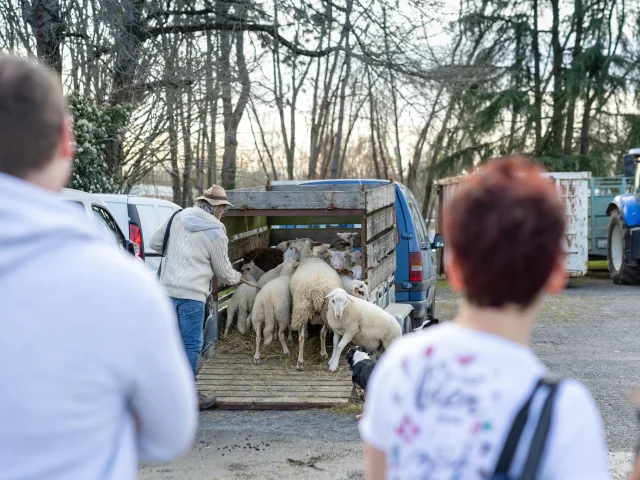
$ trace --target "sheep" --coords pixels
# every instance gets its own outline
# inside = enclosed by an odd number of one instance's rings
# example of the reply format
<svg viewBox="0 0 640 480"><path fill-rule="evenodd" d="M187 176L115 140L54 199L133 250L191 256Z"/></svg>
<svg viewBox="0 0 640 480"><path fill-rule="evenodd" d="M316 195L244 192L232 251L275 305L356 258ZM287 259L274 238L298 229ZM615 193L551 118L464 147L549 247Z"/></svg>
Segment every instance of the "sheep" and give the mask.
<svg viewBox="0 0 640 480"><path fill-rule="evenodd" d="M253 261L255 265L265 272L271 270L284 261L283 253L280 249L274 248L257 248L247 252L244 256L243 263L247 264Z"/></svg>
<svg viewBox="0 0 640 480"><path fill-rule="evenodd" d="M243 334L247 333L248 323L248 317L252 310L258 290L254 287L244 284L240 284L237 288L230 300L227 311L227 317L224 335L226 337L237 313L237 327L239 332ZM255 283L255 279L249 274L244 274L244 279L250 283Z"/></svg>
<svg viewBox="0 0 640 480"><path fill-rule="evenodd" d="M327 251L328 254L327 261L336 271L347 270L351 269L351 262L349 252L345 251L340 251L329 249Z"/></svg>
<svg viewBox="0 0 640 480"><path fill-rule="evenodd" d="M292 244L297 243L304 243L308 245L310 247L314 245L317 245L318 243L309 238L303 238L301 239L291 240L280 242L275 248L283 252L286 252L287 250Z"/></svg>
<svg viewBox="0 0 640 480"><path fill-rule="evenodd" d="M290 309L291 301L290 284L291 276L298 265L297 261L289 259L284 262L280 272L280 276L267 283L257 294L251 316L251 320L256 337L256 351L254 357L255 362L260 361L260 349L261 333L264 332L264 346L268 346L272 342L274 329L278 325L278 337L280 341L285 355L291 355L286 344L284 334L290 323Z"/></svg>
<svg viewBox="0 0 640 480"><path fill-rule="evenodd" d="M327 326L325 322L327 306L326 296L336 288L340 288L342 284L338 273L323 260L312 256L308 248L309 252L304 251L304 255L296 271L291 278L290 287L292 302L291 329L299 331L299 353L296 368L300 370L304 369L304 343L306 336L306 327L308 322L313 321L323 325L320 335L321 341L321 356L327 358L326 343Z"/></svg>
<svg viewBox="0 0 640 480"><path fill-rule="evenodd" d="M357 266L352 266L351 273L354 279L361 280L362 280L362 266L360 265L355 265Z"/></svg>
<svg viewBox="0 0 640 480"><path fill-rule="evenodd" d="M352 341L369 350L378 351L382 345L386 350L393 341L402 335L402 329L395 318L376 305L350 295L343 288L336 288L325 297L329 300L326 319L328 325L334 332L332 357L329 362L329 370L333 372L337 369L341 353L347 344Z"/></svg>
<svg viewBox="0 0 640 480"><path fill-rule="evenodd" d="M358 235L357 233L341 232L336 234L339 238L335 240L331 243L330 248L334 250L345 251L349 251L353 250L354 238Z"/></svg>
<svg viewBox="0 0 640 480"><path fill-rule="evenodd" d="M314 257L314 254L309 242L308 244L305 240L298 240L297 242L292 242L284 254L284 259L295 259L296 261L300 261L310 257Z"/></svg>
<svg viewBox="0 0 640 480"><path fill-rule="evenodd" d="M265 275L265 271L260 268L252 261L248 263L243 265L241 269L242 275L245 277L249 275L258 281Z"/></svg>
<svg viewBox="0 0 640 480"><path fill-rule="evenodd" d="M358 251L354 250L350 252L350 256L351 264L354 266L358 265L359 266L363 265L362 264L362 251Z"/></svg>
<svg viewBox="0 0 640 480"><path fill-rule="evenodd" d="M368 286L367 282L357 279L350 275L340 275L341 281L342 281L343 289L350 295L352 295L358 298L365 299L368 297Z"/></svg>

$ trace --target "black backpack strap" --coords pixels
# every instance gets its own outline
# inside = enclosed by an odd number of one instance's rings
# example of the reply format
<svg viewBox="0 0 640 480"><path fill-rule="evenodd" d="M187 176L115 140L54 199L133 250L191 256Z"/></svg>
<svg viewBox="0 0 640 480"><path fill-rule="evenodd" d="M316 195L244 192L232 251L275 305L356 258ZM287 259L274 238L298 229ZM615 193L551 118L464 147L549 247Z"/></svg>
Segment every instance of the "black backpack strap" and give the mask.
<svg viewBox="0 0 640 480"><path fill-rule="evenodd" d="M552 414L554 401L558 391L559 385L559 381L545 380L545 384L549 386L549 391L539 417L537 425L532 438L527 459L525 462L520 480L535 480L538 476L538 472L545 449L547 439L551 424Z"/></svg>
<svg viewBox="0 0 640 480"><path fill-rule="evenodd" d="M161 274L162 262L162 258L166 255L166 251L170 232L172 223L174 218L181 210L177 210L170 217L165 230L162 249L161 256L160 264L157 273L157 278L160 278Z"/></svg>
<svg viewBox="0 0 640 480"><path fill-rule="evenodd" d="M521 479L529 478L534 479L543 453L550 425L553 402L556 394L559 382L548 378L542 378L538 380L526 402L519 411L515 418L500 455L494 472L494 476L502 475L506 476L510 469L521 437L529 417L529 413L532 401L536 394L543 385L549 387L549 392L542 409L532 440L529 453L527 458ZM533 469L530 478L528 469Z"/></svg>

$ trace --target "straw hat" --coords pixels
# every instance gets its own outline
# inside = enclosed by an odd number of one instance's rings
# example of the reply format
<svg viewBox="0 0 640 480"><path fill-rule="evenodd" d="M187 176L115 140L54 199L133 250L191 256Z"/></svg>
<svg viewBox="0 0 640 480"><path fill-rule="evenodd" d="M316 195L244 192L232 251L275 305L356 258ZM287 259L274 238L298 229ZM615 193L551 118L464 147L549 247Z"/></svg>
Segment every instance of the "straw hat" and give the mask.
<svg viewBox="0 0 640 480"><path fill-rule="evenodd" d="M202 196L197 197L195 200L203 200L214 206L224 205L233 206L227 199L225 190L221 187L217 185L214 185L208 189L204 192Z"/></svg>

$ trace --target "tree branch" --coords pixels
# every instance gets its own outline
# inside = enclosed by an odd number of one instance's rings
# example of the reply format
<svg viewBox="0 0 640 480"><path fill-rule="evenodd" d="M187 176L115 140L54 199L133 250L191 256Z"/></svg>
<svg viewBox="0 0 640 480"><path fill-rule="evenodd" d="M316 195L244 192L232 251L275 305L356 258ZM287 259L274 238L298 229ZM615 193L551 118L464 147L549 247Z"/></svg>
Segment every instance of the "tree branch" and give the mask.
<svg viewBox="0 0 640 480"><path fill-rule="evenodd" d="M145 40L165 34L179 34L209 31L225 31L240 32L244 31L264 33L270 36L292 52L298 55L316 58L326 56L337 50L337 47L328 47L322 50L315 51L300 48L290 41L280 35L272 25L251 24L238 22L228 23L215 22L211 23L202 23L194 25L171 25L158 27L147 29L143 35Z"/></svg>

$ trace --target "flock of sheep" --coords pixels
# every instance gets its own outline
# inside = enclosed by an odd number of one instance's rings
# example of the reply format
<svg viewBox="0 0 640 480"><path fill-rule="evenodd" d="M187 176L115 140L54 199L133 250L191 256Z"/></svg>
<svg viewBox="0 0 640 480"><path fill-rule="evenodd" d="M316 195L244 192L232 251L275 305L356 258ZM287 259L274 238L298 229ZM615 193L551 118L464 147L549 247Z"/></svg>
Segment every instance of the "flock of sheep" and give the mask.
<svg viewBox="0 0 640 480"><path fill-rule="evenodd" d="M241 272L246 283L239 285L229 303L224 333L225 337L237 317L237 329L244 335L252 325L256 338L256 350L253 361L259 362L261 341L265 347L275 339L280 341L284 355L291 355L284 336L287 331L289 341L293 340L292 331L298 331L299 347L297 369L304 369L304 342L308 337L307 324L322 325L320 334L321 346L320 355L327 359L326 336L329 329L334 332L332 357L329 361L329 371L336 371L342 350L351 341L373 351L379 351L381 347L387 348L391 342L402 335L402 330L397 320L381 308L367 301L368 285L363 279L361 252L353 249L354 233L338 233L338 238L330 244L317 243L307 238L281 243L275 248L256 249L245 256Z"/></svg>

